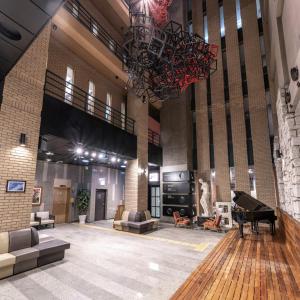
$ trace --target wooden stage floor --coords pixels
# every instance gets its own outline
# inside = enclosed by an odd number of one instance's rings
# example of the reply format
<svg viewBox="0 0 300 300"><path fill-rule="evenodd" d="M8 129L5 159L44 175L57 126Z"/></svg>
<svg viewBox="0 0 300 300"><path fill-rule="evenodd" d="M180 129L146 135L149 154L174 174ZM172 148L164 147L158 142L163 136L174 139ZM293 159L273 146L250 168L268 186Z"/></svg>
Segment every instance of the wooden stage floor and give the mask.
<svg viewBox="0 0 300 300"><path fill-rule="evenodd" d="M186 281L176 292L171 299L223 299L282 299L286 300L295 299L300 299L300 261L291 254L280 241L277 235L273 238L268 231L262 229L259 235L248 233L245 229L245 235L244 239L240 239L237 230L231 230L219 243L203 262L190 276Z"/></svg>

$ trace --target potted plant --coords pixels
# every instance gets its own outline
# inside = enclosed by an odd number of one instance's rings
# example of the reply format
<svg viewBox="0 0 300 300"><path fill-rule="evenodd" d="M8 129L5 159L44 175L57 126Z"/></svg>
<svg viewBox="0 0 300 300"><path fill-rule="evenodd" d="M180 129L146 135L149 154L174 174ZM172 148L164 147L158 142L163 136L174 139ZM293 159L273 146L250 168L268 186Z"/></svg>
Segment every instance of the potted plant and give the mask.
<svg viewBox="0 0 300 300"><path fill-rule="evenodd" d="M78 194L77 195L77 205L79 216L79 223L81 224L85 224L87 215L86 216L89 205L90 198L89 191L85 190L79 190Z"/></svg>

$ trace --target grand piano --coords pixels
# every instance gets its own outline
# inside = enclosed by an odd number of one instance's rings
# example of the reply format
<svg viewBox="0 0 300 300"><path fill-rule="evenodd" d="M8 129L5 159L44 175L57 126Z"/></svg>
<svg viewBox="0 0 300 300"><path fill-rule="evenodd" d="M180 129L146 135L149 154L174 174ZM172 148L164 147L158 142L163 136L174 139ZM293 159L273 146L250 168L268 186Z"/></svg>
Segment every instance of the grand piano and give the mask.
<svg viewBox="0 0 300 300"><path fill-rule="evenodd" d="M275 221L278 219L275 215L274 210L246 193L241 191L235 191L235 196L233 199L236 205L232 209L232 216L235 221L239 224L240 237L243 238L243 225L248 222L251 222L251 229L258 234L259 232L258 224L259 222L271 224L270 225L271 234L274 235L275 231Z"/></svg>

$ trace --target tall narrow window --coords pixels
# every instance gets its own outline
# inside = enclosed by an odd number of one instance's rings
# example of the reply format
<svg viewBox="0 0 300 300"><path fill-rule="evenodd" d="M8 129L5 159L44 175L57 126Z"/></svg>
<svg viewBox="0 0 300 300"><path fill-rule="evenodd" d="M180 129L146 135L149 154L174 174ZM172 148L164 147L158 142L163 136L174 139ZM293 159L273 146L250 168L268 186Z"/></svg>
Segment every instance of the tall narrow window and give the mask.
<svg viewBox="0 0 300 300"><path fill-rule="evenodd" d="M259 20L262 16L261 11L260 0L256 0L256 7L257 13L257 17Z"/></svg>
<svg viewBox="0 0 300 300"><path fill-rule="evenodd" d="M112 102L112 95L111 93L107 93L106 104L105 117L108 121L112 121L111 120L112 115L111 117L112 112L111 108Z"/></svg>
<svg viewBox="0 0 300 300"><path fill-rule="evenodd" d="M225 29L224 14L224 10L223 6L220 6L220 27L221 37L224 37L225 35Z"/></svg>
<svg viewBox="0 0 300 300"><path fill-rule="evenodd" d="M208 24L207 15L205 15L204 18L204 38L207 43L208 41L208 37L209 39L208 32Z"/></svg>
<svg viewBox="0 0 300 300"><path fill-rule="evenodd" d="M72 12L74 16L74 17L78 18L79 12L79 8L77 3L75 3L75 0L72 4Z"/></svg>
<svg viewBox="0 0 300 300"><path fill-rule="evenodd" d="M74 76L74 72L72 68L68 66L67 69L66 77L65 94L65 102L72 104L73 96L73 92Z"/></svg>
<svg viewBox="0 0 300 300"><path fill-rule="evenodd" d="M240 4L240 0L236 0L236 7L237 23L237 27L238 29L242 28L242 20L241 15Z"/></svg>
<svg viewBox="0 0 300 300"><path fill-rule="evenodd" d="M98 36L98 25L96 23L92 22L92 26L91 30L92 28L92 33L96 36Z"/></svg>
<svg viewBox="0 0 300 300"><path fill-rule="evenodd" d="M123 101L121 104L121 119L122 129L125 129L126 123L126 109L125 104Z"/></svg>
<svg viewBox="0 0 300 300"><path fill-rule="evenodd" d="M88 93L87 112L93 115L94 113L95 93L95 84L91 81L89 81Z"/></svg>

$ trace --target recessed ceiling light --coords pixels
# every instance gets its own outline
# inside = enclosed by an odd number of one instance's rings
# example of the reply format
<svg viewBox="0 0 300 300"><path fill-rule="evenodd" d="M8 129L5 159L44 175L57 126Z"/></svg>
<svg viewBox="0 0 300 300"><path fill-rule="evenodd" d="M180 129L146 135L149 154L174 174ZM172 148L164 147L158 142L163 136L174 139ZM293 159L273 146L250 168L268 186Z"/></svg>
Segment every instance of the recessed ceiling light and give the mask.
<svg viewBox="0 0 300 300"><path fill-rule="evenodd" d="M92 152L91 155L94 159L95 158L97 154L95 153L97 152Z"/></svg>
<svg viewBox="0 0 300 300"><path fill-rule="evenodd" d="M85 159L83 159L82 162L85 163L89 163L89 160Z"/></svg>
<svg viewBox="0 0 300 300"><path fill-rule="evenodd" d="M54 153L49 151L45 153L47 154L45 155L52 156L54 155Z"/></svg>
<svg viewBox="0 0 300 300"><path fill-rule="evenodd" d="M84 153L85 156L88 156L89 154L88 150L87 152L86 150Z"/></svg>
<svg viewBox="0 0 300 300"><path fill-rule="evenodd" d="M48 162L51 162L51 159L49 158L45 160Z"/></svg>
<svg viewBox="0 0 300 300"><path fill-rule="evenodd" d="M121 161L119 157L117 160L117 162L120 162Z"/></svg>
<svg viewBox="0 0 300 300"><path fill-rule="evenodd" d="M99 156L99 160L100 159L104 158L104 154L103 153L99 153L98 158Z"/></svg>
<svg viewBox="0 0 300 300"><path fill-rule="evenodd" d="M112 156L114 157L111 157L111 162L116 162L117 158L116 160L116 157Z"/></svg>
<svg viewBox="0 0 300 300"><path fill-rule="evenodd" d="M126 168L126 165L122 165L119 167L123 168Z"/></svg>
<svg viewBox="0 0 300 300"><path fill-rule="evenodd" d="M127 165L127 161L125 159L123 163L126 165Z"/></svg>

